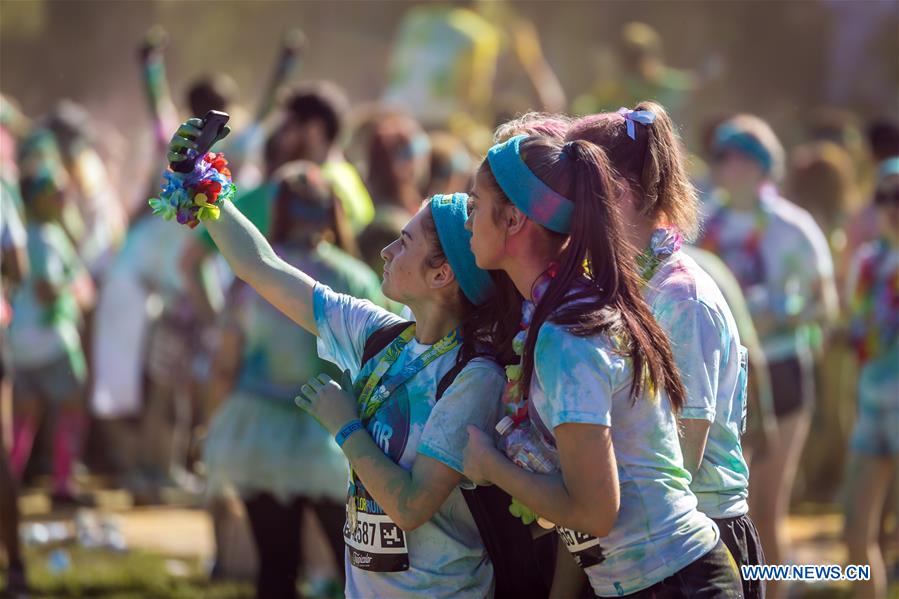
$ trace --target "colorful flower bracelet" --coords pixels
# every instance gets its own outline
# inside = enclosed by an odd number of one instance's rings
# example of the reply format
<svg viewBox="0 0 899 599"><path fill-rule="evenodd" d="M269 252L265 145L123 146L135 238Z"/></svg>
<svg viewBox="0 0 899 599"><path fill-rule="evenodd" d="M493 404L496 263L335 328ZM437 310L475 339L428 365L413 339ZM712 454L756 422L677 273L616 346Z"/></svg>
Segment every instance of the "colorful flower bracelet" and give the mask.
<svg viewBox="0 0 899 599"><path fill-rule="evenodd" d="M154 214L160 215L167 220L175 219L181 224L194 228L203 220L217 220L220 215L220 206L223 202L232 200L236 192L236 187L231 178L231 172L222 153L208 153L198 160L195 151L193 156L188 153L188 159L195 159L194 169L187 173L175 172L169 168L164 174L165 180L160 196L148 200Z"/></svg>

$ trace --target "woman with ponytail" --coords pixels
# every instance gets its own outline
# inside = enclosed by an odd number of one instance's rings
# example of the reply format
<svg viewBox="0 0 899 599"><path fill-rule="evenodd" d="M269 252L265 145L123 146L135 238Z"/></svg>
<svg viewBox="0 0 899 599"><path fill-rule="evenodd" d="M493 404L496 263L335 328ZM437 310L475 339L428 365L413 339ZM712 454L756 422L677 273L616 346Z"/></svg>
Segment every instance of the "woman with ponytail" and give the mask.
<svg viewBox="0 0 899 599"><path fill-rule="evenodd" d="M746 426L748 360L732 312L714 280L681 248L682 241L692 241L697 233L697 196L685 170L680 143L665 109L655 102L644 102L630 110L592 115L573 122L566 139L585 139L604 148L622 190L615 201L624 220L624 248L630 262L638 265L641 291L659 325L666 334L685 389L685 405L678 415L685 466L692 476L691 489L697 498L699 510L717 522L723 540L739 565L765 564L757 529L748 514L749 469L742 453L741 438ZM764 584L760 581L742 581L746 598L764 596Z"/></svg>
<svg viewBox="0 0 899 599"><path fill-rule="evenodd" d="M504 398L510 419L519 427L534 430L547 450L543 462L560 464L557 470L539 474L518 466L493 446L492 438L470 426L464 473L472 480L493 482L539 515L542 523L552 522L599 596L738 597L742 595L736 567L713 522L697 510L678 440L676 414L685 406L685 393L668 342L641 295L640 278L627 251L616 202L623 189L616 183L604 152L594 144L579 139L568 143L547 138L515 136L491 149L476 178L471 209L472 248L480 268L504 270L524 298L521 330L513 345L521 357L520 368L507 368L509 380Z"/></svg>
<svg viewBox="0 0 899 599"><path fill-rule="evenodd" d="M502 348L511 348L511 338L502 325L515 315L507 309L514 299L503 295L492 274L477 267L468 242L466 194L438 195L427 201L403 228L401 236L382 250L384 273L381 289L386 297L410 307L416 322L408 322L368 301L335 291L280 257L259 231L229 202L220 200L218 218L205 218L204 224L236 275L287 317L316 337L319 358L334 363L344 375L339 383L322 373L301 386L294 402L327 429L348 460L350 469L344 528L346 597L485 597L492 594L495 572L477 525L463 495L462 455L468 424L488 429L497 421L504 379L497 361L503 362ZM169 162L176 163L192 155L183 148L195 149L200 130L188 121L170 143Z"/></svg>
<svg viewBox="0 0 899 599"><path fill-rule="evenodd" d="M715 156L713 176L718 187L699 246L719 255L735 274L745 295L768 361L778 433L765 454L754 459L750 503L769 562L777 564L788 563L791 558L786 521L792 488L810 426L815 395L814 362L821 349L825 333L837 313L838 301L834 280L834 266L826 238L809 213L781 196L777 185L784 171L784 151L771 126L756 116L744 114L729 119L715 129L713 145ZM787 595L787 582L770 581L767 593L776 598Z"/></svg>

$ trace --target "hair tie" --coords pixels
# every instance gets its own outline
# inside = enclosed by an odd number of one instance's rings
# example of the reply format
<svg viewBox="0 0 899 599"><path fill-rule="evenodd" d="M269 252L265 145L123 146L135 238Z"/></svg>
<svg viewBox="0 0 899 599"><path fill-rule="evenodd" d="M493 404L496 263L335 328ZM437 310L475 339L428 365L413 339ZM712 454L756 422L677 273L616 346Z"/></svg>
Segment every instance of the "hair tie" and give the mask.
<svg viewBox="0 0 899 599"><path fill-rule="evenodd" d="M624 107L620 107L616 114L622 115L626 122L627 134L632 140L636 140L635 123L639 123L645 125L650 125L655 121L656 116L653 112L644 110L636 111Z"/></svg>
<svg viewBox="0 0 899 599"><path fill-rule="evenodd" d="M576 143L574 143L578 140L572 140L565 143L562 147L560 156L563 157L568 156L573 158L575 157Z"/></svg>
<svg viewBox="0 0 899 599"><path fill-rule="evenodd" d="M494 145L488 152L487 158L491 171L499 186L512 203L534 221L555 232L564 234L569 232L574 206L573 202L553 190L534 174L520 156L520 144L528 136L518 135L500 144Z"/></svg>

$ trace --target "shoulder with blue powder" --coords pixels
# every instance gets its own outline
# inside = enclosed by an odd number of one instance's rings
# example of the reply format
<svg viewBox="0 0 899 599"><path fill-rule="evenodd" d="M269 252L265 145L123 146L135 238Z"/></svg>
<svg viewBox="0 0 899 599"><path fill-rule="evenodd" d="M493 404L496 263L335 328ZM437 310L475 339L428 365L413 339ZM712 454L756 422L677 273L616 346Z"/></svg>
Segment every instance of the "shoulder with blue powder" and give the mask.
<svg viewBox="0 0 899 599"><path fill-rule="evenodd" d="M700 302L708 306L711 310L720 312L727 304L721 291L714 278L689 255L684 250L679 250L672 255L658 270L649 282L644 294L647 301L655 311L655 303L688 300Z"/></svg>
<svg viewBox="0 0 899 599"><path fill-rule="evenodd" d="M686 391L686 404L680 417L714 421L720 372L732 357L740 342L736 323L717 285L689 256L678 251L676 265L672 268L663 267L652 281L658 288L651 300L652 312L669 339L673 356Z"/></svg>
<svg viewBox="0 0 899 599"><path fill-rule="evenodd" d="M734 337L738 336L735 322L722 292L713 278L689 256L680 250L656 274L651 281L645 296L654 314L665 329L662 319L671 314L695 312L699 317L710 319L715 328L727 332Z"/></svg>
<svg viewBox="0 0 899 599"><path fill-rule="evenodd" d="M491 359L479 357L472 360L465 366L435 405L428 418L418 448L418 453L432 458L459 472L463 473L462 456L468 438L467 427L472 424L490 434L500 418L502 406L501 398L506 379L502 368Z"/></svg>
<svg viewBox="0 0 899 599"><path fill-rule="evenodd" d="M660 325L667 335L675 362L686 392L686 402L681 414L682 418L714 421L720 376L721 372L738 348L739 342L735 325L728 326L720 312L700 300L682 300L654 313Z"/></svg>
<svg viewBox="0 0 899 599"><path fill-rule="evenodd" d="M611 426L612 395L631 383L631 369L630 360L622 354L618 344L609 333L605 332L583 338L571 333L563 326L547 321L540 328L534 351L534 374L531 382L532 396L535 384L545 399L535 405L546 423L552 429L564 423L581 423Z"/></svg>
<svg viewBox="0 0 899 599"><path fill-rule="evenodd" d="M326 285L317 283L313 292L313 304L315 320L319 335L317 348L319 355L322 359L333 362L342 370L349 370L354 377L358 372L366 341L371 334L378 330L402 321L403 319L367 300L363 300L349 295L336 293Z"/></svg>

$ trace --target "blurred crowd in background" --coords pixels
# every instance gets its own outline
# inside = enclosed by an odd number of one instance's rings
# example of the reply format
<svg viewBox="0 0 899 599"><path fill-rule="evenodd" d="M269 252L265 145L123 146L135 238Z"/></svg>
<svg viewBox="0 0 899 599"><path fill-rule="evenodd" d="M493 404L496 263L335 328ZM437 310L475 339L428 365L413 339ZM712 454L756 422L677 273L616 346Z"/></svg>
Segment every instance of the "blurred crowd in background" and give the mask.
<svg viewBox="0 0 899 599"><path fill-rule="evenodd" d="M306 12L291 31L278 3L234 3L231 18L189 6L190 18L176 19L179 3L92 3L77 32L59 27L80 4L43 2L31 8L2 3L3 47L0 111L3 390L0 525L12 586L23 571L17 550L14 486L47 486L56 506L87 505L86 482L99 475L105 484L130 491L136 503L154 504L178 493L204 498L213 517L218 545L212 576L241 576L257 568L246 538L245 510L267 511L314 539L305 545L326 547L324 538L341 532L345 470L340 452L311 456L314 422L286 422L278 410L246 397L284 394L321 369L312 337L298 330L233 276L206 234L150 217L147 199L158 194L166 144L183 119L217 109L230 113L233 133L223 144L246 214L282 253L308 265L332 286L394 309L379 291L380 253L427 196L469 190L472 175L502 122L530 111L584 115L654 99L668 109L691 156L691 174L710 215L734 171L715 142L722 124L740 113L773 160L768 175L781 194L813 218L811 238L824 240L807 266L827 271L827 290L795 301L815 301L807 347L815 397L796 406L773 406L763 380L754 391L761 396L745 446L760 464L749 495L774 499L752 506L770 563L790 563L789 542L781 522L791 504L841 502L877 523L846 526L851 563L870 563L872 543L884 545L885 569L896 568L899 543L895 458L849 461L864 343L852 335L855 255L867 244L889 237L896 253L899 143L899 2L792 2L788 3L685 3L589 4L533 6L502 3L388 5L388 18L357 2ZM734 263L719 249L720 223L707 221L700 247L718 254L737 276L725 294L748 306L741 329L758 331L753 364L764 358L769 331L744 264ZM24 75L30 52L65 53L67 42L97 49L115 65L131 59L132 75L104 74L77 65L88 56L42 58ZM127 45L104 43L97 27L114 28L115 13L125 10L147 33ZM718 27L739 52L704 47L703 33ZM247 26L257 43L242 60L222 40L239 40ZM24 34L39 21L63 36L36 44ZM263 464L253 450L263 436L270 456L279 446L283 461ZM701 60L671 66L667 47ZM287 474L302 454L310 458L299 476ZM895 328L899 301L880 322ZM351 17L355 9L373 18L368 28ZM269 423L252 434L245 430L249 421ZM778 48L765 47L768 26ZM167 28L146 26L160 16ZM899 379L899 358L888 375ZM355 30L360 39L341 44Z"/></svg>

